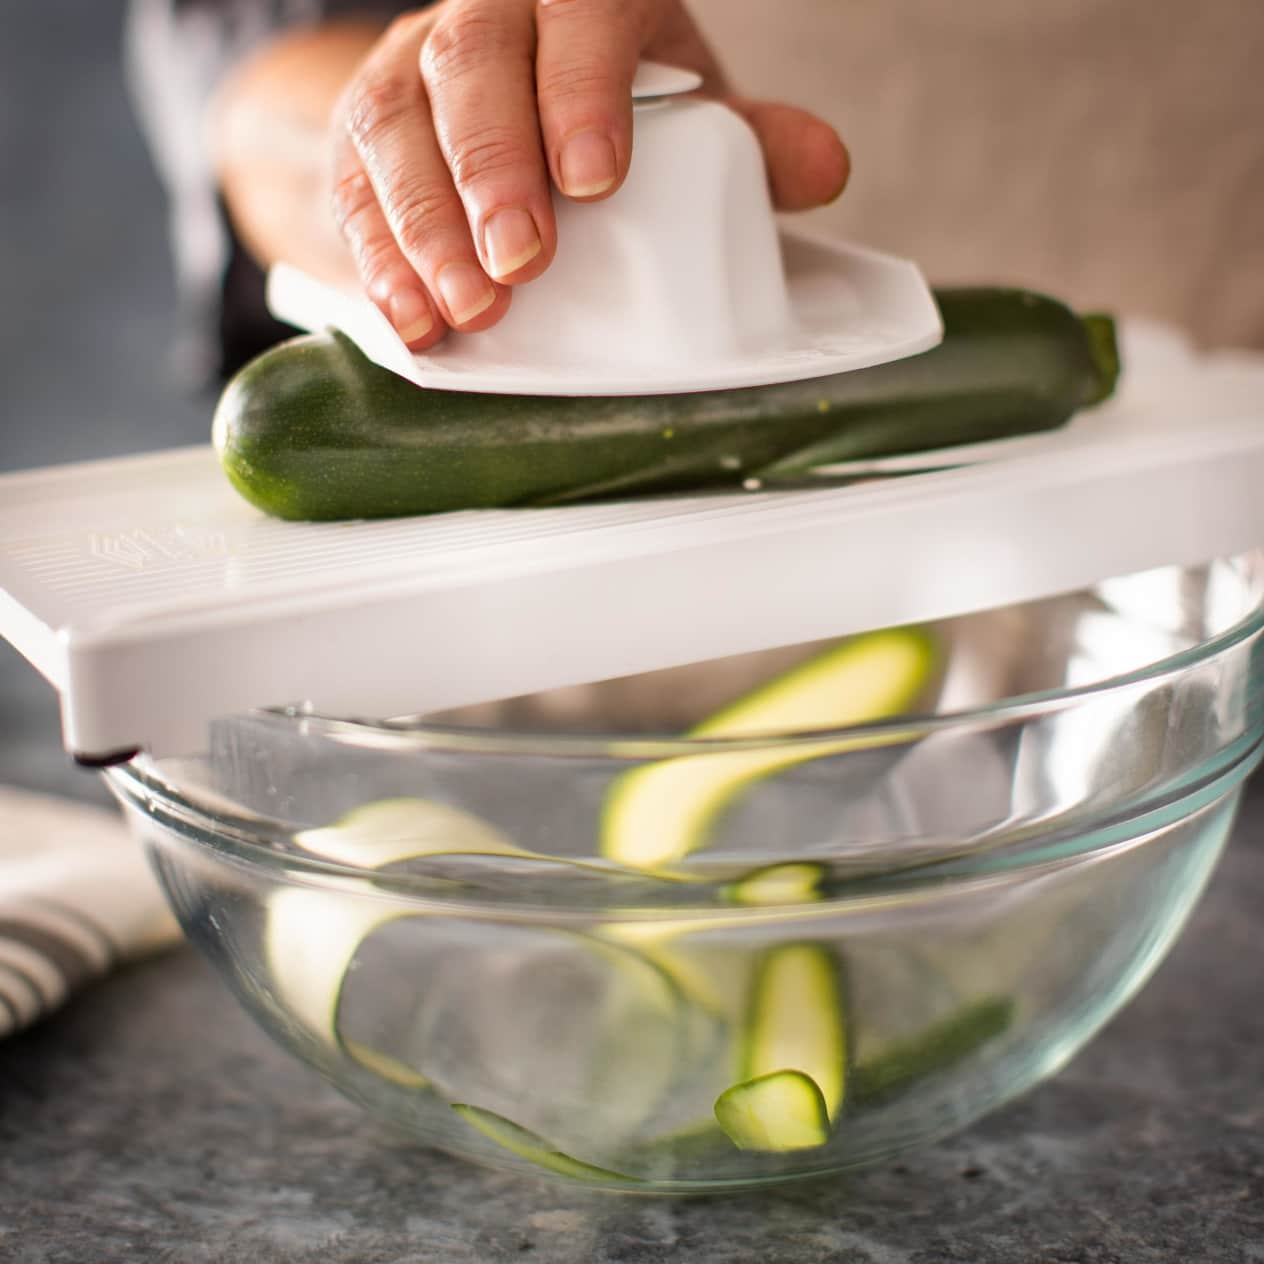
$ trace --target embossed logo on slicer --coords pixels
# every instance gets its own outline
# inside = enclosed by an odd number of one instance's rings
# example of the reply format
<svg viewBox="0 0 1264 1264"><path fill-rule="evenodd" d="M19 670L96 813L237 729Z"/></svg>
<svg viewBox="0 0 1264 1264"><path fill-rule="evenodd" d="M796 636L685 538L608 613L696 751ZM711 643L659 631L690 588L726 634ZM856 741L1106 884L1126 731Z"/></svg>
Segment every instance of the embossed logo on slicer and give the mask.
<svg viewBox="0 0 1264 1264"><path fill-rule="evenodd" d="M139 529L115 533L92 533L89 546L92 556L129 570L139 571L159 565L226 556L230 551L226 534L220 531L198 527L175 526L158 531Z"/></svg>

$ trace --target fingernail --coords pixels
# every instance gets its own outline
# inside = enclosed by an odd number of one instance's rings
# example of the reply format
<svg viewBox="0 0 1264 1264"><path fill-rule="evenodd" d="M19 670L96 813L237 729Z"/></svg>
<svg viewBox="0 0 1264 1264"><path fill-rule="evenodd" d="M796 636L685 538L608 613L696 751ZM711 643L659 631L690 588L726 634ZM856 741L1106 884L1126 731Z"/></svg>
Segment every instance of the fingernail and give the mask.
<svg viewBox="0 0 1264 1264"><path fill-rule="evenodd" d="M484 228L484 245L492 275L499 278L513 274L538 254L542 248L540 238L533 218L525 209L507 208L498 211L489 217Z"/></svg>
<svg viewBox="0 0 1264 1264"><path fill-rule="evenodd" d="M392 292L388 305L392 323L403 342L409 344L423 337L433 329L434 320L429 304L423 294L417 289L409 288Z"/></svg>
<svg viewBox="0 0 1264 1264"><path fill-rule="evenodd" d="M563 193L573 198L590 197L604 192L614 184L617 176L615 150L608 137L596 131L583 131L569 138L563 146L559 161L560 175Z"/></svg>
<svg viewBox="0 0 1264 1264"><path fill-rule="evenodd" d="M453 323L459 325L468 322L486 310L495 301L495 290L480 267L466 262L457 262L446 265L438 274L438 285Z"/></svg>

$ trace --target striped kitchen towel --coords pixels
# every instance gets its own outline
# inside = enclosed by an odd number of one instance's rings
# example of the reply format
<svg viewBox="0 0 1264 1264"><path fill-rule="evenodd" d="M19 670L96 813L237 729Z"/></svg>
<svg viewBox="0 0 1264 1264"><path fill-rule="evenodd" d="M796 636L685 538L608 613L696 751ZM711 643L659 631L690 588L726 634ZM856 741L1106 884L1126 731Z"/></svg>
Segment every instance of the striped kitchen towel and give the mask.
<svg viewBox="0 0 1264 1264"><path fill-rule="evenodd" d="M77 987L107 972L115 963L168 946L179 938L179 931L140 849L118 814L107 809L0 786L0 1038L23 1028L59 1006Z"/></svg>

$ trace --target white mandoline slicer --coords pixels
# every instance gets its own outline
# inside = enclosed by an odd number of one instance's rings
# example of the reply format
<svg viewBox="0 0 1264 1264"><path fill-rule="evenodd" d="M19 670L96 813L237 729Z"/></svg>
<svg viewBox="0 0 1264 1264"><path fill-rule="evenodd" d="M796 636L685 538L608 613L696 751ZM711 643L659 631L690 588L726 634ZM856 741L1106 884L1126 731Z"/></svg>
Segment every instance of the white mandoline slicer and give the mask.
<svg viewBox="0 0 1264 1264"><path fill-rule="evenodd" d="M1177 340L1126 330L1121 393L1055 433L936 453L922 460L956 467L849 486L685 496L553 509L482 511L367 523L308 525L272 521L236 497L209 447L0 476L0 630L61 693L66 748L86 763L105 763L144 749L159 757L203 750L210 720L256 708L308 703L317 713L374 718L405 715L1035 599L1159 565L1192 565L1264 545L1264 357L1197 358ZM644 307L610 303L589 292L581 307L544 277L514 297L531 322L413 358L357 304L279 276L273 298L289 293L302 324L333 317L371 353L421 381L495 391L531 382L552 394L616 382L638 393L742 382L753 364L783 366L762 380L836 372L848 347L866 364L915 352L939 337L934 305L912 266L827 247L785 281L786 306L771 329L725 302L692 309L711 350L620 349L616 342L691 291L689 272L664 275L670 248L642 241L619 207L627 188L608 203L564 209L563 240L577 215L609 218L629 268L611 280L642 295ZM637 107L637 163L652 163L658 151L642 121L676 111L659 82L652 106ZM669 222L717 214L675 186ZM552 311L557 351L526 345ZM904 308L881 297L880 274L911 299ZM757 195L753 219L773 222ZM877 465L915 469L916 457Z"/></svg>

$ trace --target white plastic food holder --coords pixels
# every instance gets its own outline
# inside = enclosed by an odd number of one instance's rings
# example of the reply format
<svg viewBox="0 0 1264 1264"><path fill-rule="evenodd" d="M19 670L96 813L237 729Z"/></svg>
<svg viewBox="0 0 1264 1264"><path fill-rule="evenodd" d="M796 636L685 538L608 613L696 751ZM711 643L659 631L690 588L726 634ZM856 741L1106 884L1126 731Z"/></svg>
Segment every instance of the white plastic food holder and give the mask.
<svg viewBox="0 0 1264 1264"><path fill-rule="evenodd" d="M558 253L544 276L514 291L509 312L493 329L474 335L451 334L429 352L412 354L370 300L323 285L291 267L275 267L269 279L269 304L277 317L301 328L339 327L372 360L426 388L536 395L646 395L761 385L865 368L927 350L942 340L942 326L931 292L915 264L877 253L778 231L769 199L762 155L753 133L733 112L716 103L682 95L700 84L692 73L645 63L634 84L634 153L627 180L609 200L584 205L557 196Z"/></svg>
<svg viewBox="0 0 1264 1264"><path fill-rule="evenodd" d="M1264 368L1256 357L1205 358L1137 331L1124 346L1126 373L1119 396L1054 433L929 454L945 468L855 485L675 497L537 510L488 510L373 522L302 525L269 519L235 495L208 447L0 476L0 631L61 693L65 746L85 763L199 752L212 719L258 708L306 704L321 714L377 718L411 714L1031 600L1162 565L1193 565L1264 546ZM345 299L295 274L277 274L272 301L300 324L339 323L375 358L423 384L486 391L645 393L818 376L922 351L940 338L938 315L916 268L857 251L778 242L765 194L750 201L749 146L735 134L720 163L705 162L704 199L665 215L651 195L690 153L683 137L720 107L663 100L676 80L666 72L637 108L637 156L629 182L610 202L561 209L560 240L626 250L608 284L639 290L639 302L609 304L575 275L564 248L547 276L523 289L503 327L413 358L367 303ZM734 210L724 171L736 172L745 208L724 222L730 235L677 326L663 325L686 297L674 261L709 250L705 226ZM749 262L757 300L743 301L735 287ZM916 457L866 468L915 468Z"/></svg>

